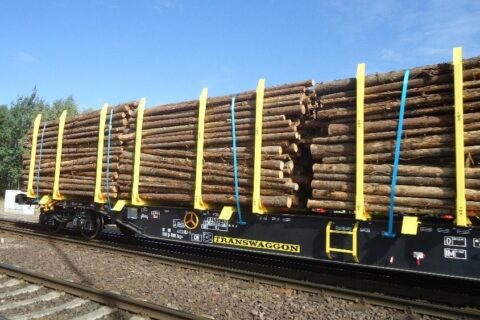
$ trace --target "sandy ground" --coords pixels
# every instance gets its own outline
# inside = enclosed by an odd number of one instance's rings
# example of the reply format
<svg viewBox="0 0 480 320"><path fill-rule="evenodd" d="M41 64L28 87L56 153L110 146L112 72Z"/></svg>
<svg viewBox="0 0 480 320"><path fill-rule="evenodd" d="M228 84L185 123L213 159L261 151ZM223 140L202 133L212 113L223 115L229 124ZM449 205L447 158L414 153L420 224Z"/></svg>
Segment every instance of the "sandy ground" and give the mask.
<svg viewBox="0 0 480 320"><path fill-rule="evenodd" d="M58 243L42 239L35 239L4 233L4 241L0 246L0 261L57 277L93 286L101 290L113 291L173 308L182 310L213 319L226 319L264 320L287 319L293 320L316 319L341 320L346 319L389 319L393 320L408 319L407 313L393 309L369 306L329 296L314 296L303 292L261 284L247 282L204 271L173 265L167 265L150 258L126 256L83 246L66 243ZM436 318L420 316L416 319L431 320Z"/></svg>

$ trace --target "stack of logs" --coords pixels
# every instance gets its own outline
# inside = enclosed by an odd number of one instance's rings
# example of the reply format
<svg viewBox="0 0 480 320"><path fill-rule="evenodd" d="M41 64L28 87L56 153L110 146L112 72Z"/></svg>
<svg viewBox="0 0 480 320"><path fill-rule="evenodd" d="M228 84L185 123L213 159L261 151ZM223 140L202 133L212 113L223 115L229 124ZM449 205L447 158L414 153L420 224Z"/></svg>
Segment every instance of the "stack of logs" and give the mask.
<svg viewBox="0 0 480 320"><path fill-rule="evenodd" d="M99 129L100 111L94 111L66 118L63 135L62 156L59 185L60 195L92 199L94 195L96 174L98 138ZM124 136L129 133L128 120L133 112L138 106L138 102L130 102L108 108L104 140L102 180L102 192L104 197L116 198L118 191L117 180L118 176L119 160L125 146ZM37 154L35 164L34 189L36 193L37 185L38 161L41 153L40 177L38 187L40 195L52 194L54 179L59 121L46 121L42 150L41 150L41 137L44 123L40 125L37 144ZM109 186L109 190L106 190L107 160L107 145L110 111L113 110L111 136ZM26 190L30 161L31 139L30 131L27 146L28 153L24 154L24 164L23 179Z"/></svg>
<svg viewBox="0 0 480 320"><path fill-rule="evenodd" d="M455 155L453 66L449 63L411 69L408 86L394 211L409 214L440 214L454 211L456 194L455 179ZM355 148L356 84L355 79L349 79L317 84L315 88L319 105L315 119L307 122L308 126L316 129L308 141L313 159L312 199L308 200L308 207L344 210L353 210L355 201ZM367 211L383 213L388 212L391 179L404 71L367 76L365 88L365 159L365 199ZM466 188L467 208L470 213L480 210L480 170L476 157L480 152L480 57L464 60L463 68L464 92L464 117L466 168Z"/></svg>
<svg viewBox="0 0 480 320"><path fill-rule="evenodd" d="M140 169L139 194L142 199L167 203L183 204L191 206L194 199L197 133L199 101L196 100L148 108L144 114ZM305 115L312 110L313 92L308 89L313 86L312 80L279 86L266 88L264 96L261 184L261 200L264 206L285 209L295 206L305 206L307 192L300 187L299 183L309 184L308 180L304 179L303 168L297 162L301 154L298 144L301 138L297 128ZM211 205L235 205L231 114L230 110L231 96L208 98L206 109L202 193L204 202ZM252 204L253 179L253 167L256 91L251 91L236 94L235 115L240 204L248 206ZM131 193L134 148L133 144L134 134L132 133L127 141L128 147L120 161L119 183L121 191L120 198L130 199ZM130 127L134 127L136 119L132 117L129 123Z"/></svg>
<svg viewBox="0 0 480 320"><path fill-rule="evenodd" d="M317 208L337 210L353 210L355 205L356 79L347 79L318 84L312 91L313 81L307 81L266 88L264 96L261 184L261 200L264 206L282 211L291 208ZM454 211L456 201L453 66L448 63L411 69L409 78L394 210L406 214L444 214ZM191 206L194 202L199 101L194 100L145 109L142 130L139 193L141 199L162 203ZM388 212L395 144L404 71L366 76L365 83L364 191L367 211L381 213ZM211 205L235 205L235 197L231 118L231 96L208 98L206 107L202 192L203 201ZM93 198L96 169L99 111L67 118L64 133L60 185L61 195ZM472 214L480 211L480 169L476 157L480 151L480 57L464 60L463 80L467 210ZM109 197L122 199L131 199L137 102L114 106L110 164ZM256 91L236 93L235 116L240 203L248 207L252 202ZM39 188L40 195L52 193L57 145L58 120L46 123L43 147ZM30 154L24 156L24 181L28 178ZM102 186L106 186L106 148L105 144ZM37 144L37 160L40 153L40 137ZM35 162L35 178L38 169Z"/></svg>

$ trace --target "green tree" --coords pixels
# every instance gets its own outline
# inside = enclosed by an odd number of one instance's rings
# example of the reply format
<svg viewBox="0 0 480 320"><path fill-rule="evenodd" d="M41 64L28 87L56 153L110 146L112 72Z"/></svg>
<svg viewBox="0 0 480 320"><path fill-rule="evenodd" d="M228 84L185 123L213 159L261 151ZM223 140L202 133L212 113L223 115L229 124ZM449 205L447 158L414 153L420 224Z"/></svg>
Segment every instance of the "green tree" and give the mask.
<svg viewBox="0 0 480 320"><path fill-rule="evenodd" d="M9 110L7 105L0 105L0 190L3 190L7 184L6 180L8 175L7 173L8 169L8 158L10 155L9 149L7 143L10 140L11 136L10 130L8 126L9 124Z"/></svg>
<svg viewBox="0 0 480 320"><path fill-rule="evenodd" d="M73 97L71 96L70 96L65 99L58 99L53 102L51 106L46 113L45 117L48 121L49 120L57 119L61 114L64 110L67 110L67 116L73 116L78 114L78 108L76 103Z"/></svg>
<svg viewBox="0 0 480 320"><path fill-rule="evenodd" d="M68 109L68 115L76 115L78 112L77 106L72 96L65 99L56 99L51 106L39 97L35 87L31 94L27 96L19 97L16 101L12 102L9 108L6 106L0 106L0 190L2 196L5 189L17 188L21 188L22 165L23 159L22 155L28 153L29 149L25 147L29 139L28 132L33 125L33 121L38 114L42 112L42 122L58 118L62 111Z"/></svg>

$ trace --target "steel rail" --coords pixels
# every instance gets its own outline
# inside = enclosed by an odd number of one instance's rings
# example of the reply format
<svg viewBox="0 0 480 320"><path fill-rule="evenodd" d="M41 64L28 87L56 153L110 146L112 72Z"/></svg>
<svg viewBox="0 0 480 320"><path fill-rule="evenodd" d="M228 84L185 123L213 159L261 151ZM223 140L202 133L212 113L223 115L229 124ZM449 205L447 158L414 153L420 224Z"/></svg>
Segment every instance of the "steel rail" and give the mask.
<svg viewBox="0 0 480 320"><path fill-rule="evenodd" d="M397 297L376 293L368 292L329 285L293 279L221 266L216 266L206 263L165 256L122 248L91 241L88 242L60 236L54 236L46 234L40 234L22 229L0 226L0 230L27 235L28 236L71 243L119 253L133 257L155 258L158 262L168 265L178 265L183 268L200 269L212 273L252 282L276 286L314 294L322 296L327 295L338 298L355 301L361 301L366 304L383 307L399 309L409 313L415 313L448 319L480 319L480 309L461 308L430 302ZM6 221L0 220L1 223Z"/></svg>
<svg viewBox="0 0 480 320"><path fill-rule="evenodd" d="M38 272L31 271L7 264L0 263L0 273L19 279L23 279L24 281L41 285L45 287L70 294L76 296L83 297L95 302L131 312L131 313L144 315L154 319L182 320L191 319L207 319L184 312L159 305L139 300L112 292L99 290L94 288L77 283L63 280L42 274Z"/></svg>

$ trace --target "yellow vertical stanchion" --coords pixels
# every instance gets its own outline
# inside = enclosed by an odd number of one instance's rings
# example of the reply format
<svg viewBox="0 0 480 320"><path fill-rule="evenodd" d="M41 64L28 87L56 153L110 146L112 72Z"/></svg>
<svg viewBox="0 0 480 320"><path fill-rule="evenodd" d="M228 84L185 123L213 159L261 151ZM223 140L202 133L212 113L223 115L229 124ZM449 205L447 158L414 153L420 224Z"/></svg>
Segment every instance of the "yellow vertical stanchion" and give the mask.
<svg viewBox="0 0 480 320"><path fill-rule="evenodd" d="M199 100L198 124L197 139L196 166L195 186L194 197L194 209L201 210L206 210L210 207L203 201L202 196L202 189L203 167L203 161L204 139L204 128L206 109L208 93L208 89L204 88L201 93Z"/></svg>
<svg viewBox="0 0 480 320"><path fill-rule="evenodd" d="M95 183L94 202L102 204L106 202L106 201L102 195L102 177L103 157L105 130L105 125L108 108L108 104L104 104L100 112L99 129L98 137L97 156L96 179Z"/></svg>
<svg viewBox="0 0 480 320"><path fill-rule="evenodd" d="M355 216L356 220L360 220L364 221L368 219L368 215L365 209L364 200L364 103L365 81L365 63L357 65L356 84L356 191Z"/></svg>
<svg viewBox="0 0 480 320"><path fill-rule="evenodd" d="M146 202L141 199L139 195L139 183L140 171L141 151L142 137L143 125L143 121L145 106L146 99L142 98L139 103L136 114L137 118L136 124L134 158L134 162L132 182L132 194L131 203L134 205L141 206L146 205Z"/></svg>
<svg viewBox="0 0 480 320"><path fill-rule="evenodd" d="M57 147L55 167L55 171L53 187L52 198L55 200L61 200L65 199L61 194L59 188L60 177L61 167L62 152L63 142L63 137L65 122L67 114L67 110L62 112L62 113L59 119L58 133L57 142Z"/></svg>
<svg viewBox="0 0 480 320"><path fill-rule="evenodd" d="M37 148L37 144L39 128L41 120L41 114L38 114L34 121L32 137L32 141L31 154L29 168L29 172L27 188L27 197L31 198L35 198L37 196L34 190L33 189L33 183L35 164L36 154Z"/></svg>
<svg viewBox="0 0 480 320"><path fill-rule="evenodd" d="M264 92L265 90L265 79L260 79L257 86L256 93L256 104L255 127L254 163L253 191L252 212L258 214L263 214L267 212L266 208L262 205L261 200L261 172L262 150L262 139L263 117Z"/></svg>
<svg viewBox="0 0 480 320"><path fill-rule="evenodd" d="M458 47L453 49L454 84L455 123L455 138L456 182L456 226L466 226L470 224L470 222L467 216L465 189L465 175L464 138L463 104L463 73L462 48Z"/></svg>

